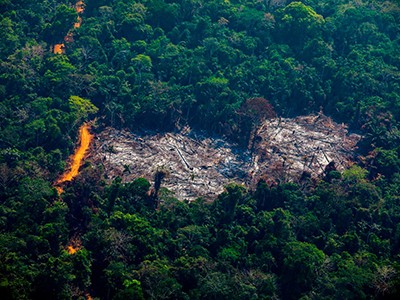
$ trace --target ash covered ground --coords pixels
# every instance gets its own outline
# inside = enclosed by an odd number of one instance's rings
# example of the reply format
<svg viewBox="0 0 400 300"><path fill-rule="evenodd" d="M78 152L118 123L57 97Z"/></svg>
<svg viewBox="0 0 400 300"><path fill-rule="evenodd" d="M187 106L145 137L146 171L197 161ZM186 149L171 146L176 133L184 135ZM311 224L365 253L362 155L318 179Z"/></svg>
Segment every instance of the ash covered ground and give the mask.
<svg viewBox="0 0 400 300"><path fill-rule="evenodd" d="M94 162L102 165L109 181L120 175L125 183L141 176L153 183L155 174L159 169L168 173L161 185L175 193L175 198L191 200L201 196L210 199L222 192L226 183L235 182L253 188L261 178L265 180L271 185L279 182L298 181L304 177L319 178L323 173L326 166L333 161L337 170L342 170L352 164L357 143L362 137L355 134L349 134L345 125L335 123L329 118L323 115L308 115L292 119L284 118L276 118L265 121L256 132L252 149L245 151L222 139L205 137L187 129L181 133L147 134L138 135L127 131L108 128L95 137L92 154Z"/></svg>

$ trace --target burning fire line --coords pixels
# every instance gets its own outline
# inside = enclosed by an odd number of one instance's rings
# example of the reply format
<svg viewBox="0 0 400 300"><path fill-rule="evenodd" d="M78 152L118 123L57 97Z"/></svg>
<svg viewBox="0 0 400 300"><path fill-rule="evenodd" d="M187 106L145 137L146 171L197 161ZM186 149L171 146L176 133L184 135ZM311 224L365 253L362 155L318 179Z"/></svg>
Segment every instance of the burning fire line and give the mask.
<svg viewBox="0 0 400 300"><path fill-rule="evenodd" d="M71 163L69 171L65 172L61 177L56 183L56 188L60 195L64 190L59 186L63 183L67 181L71 181L78 175L80 166L81 166L84 156L90 145L91 139L92 141L93 135L89 132L90 124L84 123L80 128L79 133L80 139L79 137L80 142L79 146L71 157Z"/></svg>
<svg viewBox="0 0 400 300"><path fill-rule="evenodd" d="M62 184L67 181L72 181L79 173L79 169L81 165L84 158L86 152L89 148L93 135L89 133L90 125L85 123L79 128L79 136L80 144L70 159L71 163L69 170L62 175L60 179L55 182L55 187L59 195L63 192ZM80 28L82 21L82 17L80 16L84 11L84 1L77 1L75 5L76 12L79 14L77 20L72 27L76 28ZM71 241L69 245L65 248L70 255L73 255L81 249L81 245L80 240ZM61 54L65 53L65 43L54 45L53 50L53 54ZM65 42L73 42L73 34L70 30L64 38ZM91 300L93 299L87 290L84 294L84 296L87 300Z"/></svg>
<svg viewBox="0 0 400 300"><path fill-rule="evenodd" d="M82 18L80 15L81 14L84 12L84 2L82 1L77 1L75 5L75 9L78 14L79 14L78 19L77 17L77 22L74 23L73 28L78 28L80 27L82 22ZM61 54L65 53L65 44L63 43L59 43L61 44L55 44L53 47L53 53L56 54ZM67 42L72 42L73 40L73 34L70 30L64 38L64 41Z"/></svg>

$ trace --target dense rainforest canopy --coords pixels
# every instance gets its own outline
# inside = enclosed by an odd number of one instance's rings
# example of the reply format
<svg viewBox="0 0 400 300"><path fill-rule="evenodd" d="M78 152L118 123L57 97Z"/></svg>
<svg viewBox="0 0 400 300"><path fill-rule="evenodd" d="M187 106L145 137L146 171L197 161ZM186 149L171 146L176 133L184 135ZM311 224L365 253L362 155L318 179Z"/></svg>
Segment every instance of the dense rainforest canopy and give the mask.
<svg viewBox="0 0 400 300"><path fill-rule="evenodd" d="M400 4L398 0L307 0L294 2L281 0L142 0L85 0L80 26L73 26L79 19L72 0L0 0L0 293L3 299L69 299L74 298L129 299L398 299L400 295L400 32ZM232 184L212 204L200 199L190 203L176 200L170 192L161 187L157 201L149 195L150 183L142 177L125 184L118 179L108 184L100 167L87 161L80 174L59 196L53 184L66 166L65 160L72 153L79 127L83 122L96 117L99 131L104 126L132 129L177 130L187 125L245 144L257 115L243 114L249 99L267 99L279 116L289 117L322 111L338 122L344 122L364 136L359 146L359 158L351 168L341 173L331 170L317 182L284 182L272 187L261 181L254 191ZM64 54L53 54L54 45L62 43L68 34Z"/></svg>

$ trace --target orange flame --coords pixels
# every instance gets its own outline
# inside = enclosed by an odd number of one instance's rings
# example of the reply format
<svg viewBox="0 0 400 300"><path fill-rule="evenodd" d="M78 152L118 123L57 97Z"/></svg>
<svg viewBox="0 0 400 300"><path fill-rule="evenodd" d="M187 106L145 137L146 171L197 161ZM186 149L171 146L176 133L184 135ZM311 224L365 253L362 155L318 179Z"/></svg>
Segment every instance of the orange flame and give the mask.
<svg viewBox="0 0 400 300"><path fill-rule="evenodd" d="M79 28L80 27L82 22L82 19L79 15L78 20L78 22L74 23L74 28Z"/></svg>
<svg viewBox="0 0 400 300"><path fill-rule="evenodd" d="M81 243L81 242L80 238L74 238L72 239L71 239L69 244L66 248L67 252L71 255L73 255L82 248Z"/></svg>
<svg viewBox="0 0 400 300"><path fill-rule="evenodd" d="M64 192L62 191L64 191L62 187L58 186L55 186L56 189L59 195L62 193Z"/></svg>
<svg viewBox="0 0 400 300"><path fill-rule="evenodd" d="M77 248L71 245L70 244L67 248L67 252L71 255L75 254L79 249L80 248Z"/></svg>
<svg viewBox="0 0 400 300"><path fill-rule="evenodd" d="M71 163L70 170L64 173L61 177L56 183L58 192L61 193L63 190L59 185L67 181L70 181L78 175L80 166L81 166L84 156L90 145L91 139L92 141L93 135L89 131L90 126L86 123L81 126L80 131L80 144L73 155L71 157Z"/></svg>
<svg viewBox="0 0 400 300"><path fill-rule="evenodd" d="M82 1L77 1L75 5L75 6L77 13L83 13L84 9L84 2Z"/></svg>
<svg viewBox="0 0 400 300"><path fill-rule="evenodd" d="M56 54L63 54L64 52L65 46L62 42L62 44L55 44L53 49L53 53Z"/></svg>

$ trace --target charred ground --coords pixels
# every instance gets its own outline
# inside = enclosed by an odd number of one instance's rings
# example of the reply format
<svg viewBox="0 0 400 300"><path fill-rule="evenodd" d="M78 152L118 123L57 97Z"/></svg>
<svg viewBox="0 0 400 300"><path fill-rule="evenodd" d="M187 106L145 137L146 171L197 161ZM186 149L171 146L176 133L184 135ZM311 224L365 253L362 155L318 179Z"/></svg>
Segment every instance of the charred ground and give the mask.
<svg viewBox="0 0 400 300"><path fill-rule="evenodd" d="M108 128L97 135L93 148L93 161L104 166L104 172L110 180L118 176L122 177L123 181L130 181L141 176L153 183L155 175L159 170L166 174L162 186L174 192L174 196L181 200L185 199L192 200L200 196L211 199L223 191L223 187L231 181L253 188L261 178L271 185L283 182L298 181L305 178L319 178L324 172L326 167L342 170L352 164L357 143L362 136L349 134L345 125L336 123L326 116L321 114L297 117L293 119L285 118L273 118L263 122L256 132L252 148L246 151L220 138L209 138L188 129L179 133L149 134L137 134L122 130Z"/></svg>

